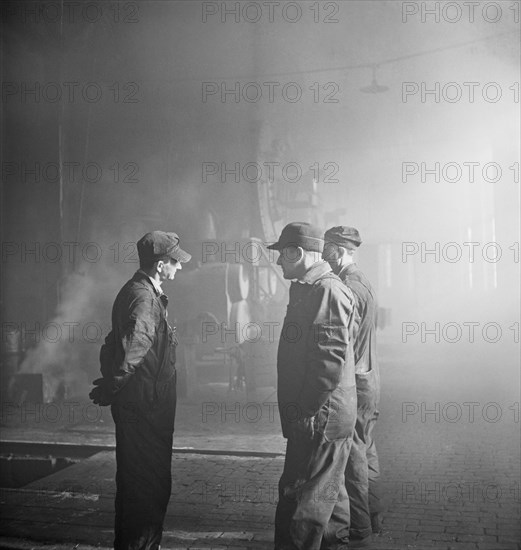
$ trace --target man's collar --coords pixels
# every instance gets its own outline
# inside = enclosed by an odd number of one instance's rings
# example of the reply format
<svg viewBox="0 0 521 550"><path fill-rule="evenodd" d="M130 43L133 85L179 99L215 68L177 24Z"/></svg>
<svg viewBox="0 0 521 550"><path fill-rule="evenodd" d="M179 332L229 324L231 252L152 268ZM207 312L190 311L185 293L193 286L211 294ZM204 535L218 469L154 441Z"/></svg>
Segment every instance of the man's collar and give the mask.
<svg viewBox="0 0 521 550"><path fill-rule="evenodd" d="M357 264L354 262L349 264L343 268L342 269L338 275L341 278L348 276L358 269Z"/></svg>
<svg viewBox="0 0 521 550"><path fill-rule="evenodd" d="M322 260L320 260L312 265L304 275L304 276L296 282L304 284L313 284L322 276L326 273L331 272L331 269L328 263Z"/></svg>
<svg viewBox="0 0 521 550"><path fill-rule="evenodd" d="M140 269L136 272L143 276L147 278L151 283L157 294L160 296L164 294L162 289L158 282L153 278L148 275L144 270Z"/></svg>

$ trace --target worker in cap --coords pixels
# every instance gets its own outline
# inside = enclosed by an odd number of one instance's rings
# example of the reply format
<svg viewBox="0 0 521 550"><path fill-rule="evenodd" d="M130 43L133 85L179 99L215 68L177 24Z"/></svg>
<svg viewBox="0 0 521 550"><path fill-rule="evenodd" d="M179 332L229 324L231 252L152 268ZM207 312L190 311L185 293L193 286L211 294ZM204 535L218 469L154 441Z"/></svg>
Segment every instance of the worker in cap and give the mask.
<svg viewBox="0 0 521 550"><path fill-rule="evenodd" d="M158 261L170 258L179 263L183 263L188 262L192 256L180 248L180 240L178 235L172 232L154 231L143 236L137 243L138 254L141 264L144 262L149 264Z"/></svg>
<svg viewBox="0 0 521 550"><path fill-rule="evenodd" d="M379 481L380 474L378 457L373 435L374 426L379 414L378 407L380 395L380 378L378 366L376 347L377 313L378 308L375 293L368 279L354 261L354 254L362 242L358 229L346 226L338 226L327 230L324 236L325 243L323 257L348 288L354 292L359 320L354 339L355 372L358 408L355 436L348 461L345 477L351 508L351 541L370 541L372 532L381 532L381 503Z"/></svg>
<svg viewBox="0 0 521 550"><path fill-rule="evenodd" d="M279 252L277 263L282 269L284 278L292 281L289 293L289 302L280 337L277 362L277 387L278 403L283 435L287 440L284 468L279 483L279 496L275 519L275 550L298 549L313 550L347 548L349 540L349 501L344 482L344 475L356 419L356 389L354 375L354 357L349 335L355 309L354 296L321 258L324 243L322 231L314 225L303 222L293 222L284 227L277 242L268 247Z"/></svg>
<svg viewBox="0 0 521 550"><path fill-rule="evenodd" d="M362 241L358 230L354 228L345 226L338 226L327 230L324 236L324 251L323 258L328 261L335 273L338 274L342 268L352 262L345 258L346 253L352 257L352 253L361 245Z"/></svg>
<svg viewBox="0 0 521 550"><path fill-rule="evenodd" d="M267 248L280 251L285 248L293 246L293 247L300 246L309 251L321 252L324 244L323 236L321 231L318 227L306 222L295 222L285 225L278 240Z"/></svg>
<svg viewBox="0 0 521 550"><path fill-rule="evenodd" d="M174 232L153 231L143 236L137 243L140 268L118 293L112 309L112 328L101 349L100 358L102 377L94 382L95 386L90 395L96 405L110 405L116 429L116 463L115 532L114 549L119 550L156 549L160 547L164 519L171 491L171 464L176 398L175 350L177 341L174 330L167 321L167 298L162 289L163 282L173 280L182 263L189 261L191 256L181 248L179 236Z"/></svg>

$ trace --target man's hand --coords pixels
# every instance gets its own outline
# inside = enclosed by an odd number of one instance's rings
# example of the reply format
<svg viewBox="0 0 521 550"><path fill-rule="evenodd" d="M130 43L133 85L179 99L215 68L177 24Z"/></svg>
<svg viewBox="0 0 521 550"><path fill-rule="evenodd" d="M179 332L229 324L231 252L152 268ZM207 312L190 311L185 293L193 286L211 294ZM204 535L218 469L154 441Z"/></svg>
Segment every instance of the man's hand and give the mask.
<svg viewBox="0 0 521 550"><path fill-rule="evenodd" d="M305 417L298 420L290 424L293 437L304 439L313 439L315 435L315 417L313 416L311 417Z"/></svg>
<svg viewBox="0 0 521 550"><path fill-rule="evenodd" d="M93 383L95 387L90 391L89 396L95 404L102 406L107 406L112 404L113 397L113 393L110 387L110 383L106 379L102 378L97 378Z"/></svg>

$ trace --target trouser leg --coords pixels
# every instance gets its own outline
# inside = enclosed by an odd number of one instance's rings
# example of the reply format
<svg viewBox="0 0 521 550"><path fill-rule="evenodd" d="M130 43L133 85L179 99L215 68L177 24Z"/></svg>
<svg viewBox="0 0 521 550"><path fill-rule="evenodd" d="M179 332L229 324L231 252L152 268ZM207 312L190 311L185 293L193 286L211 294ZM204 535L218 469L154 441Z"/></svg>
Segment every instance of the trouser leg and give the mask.
<svg viewBox="0 0 521 550"><path fill-rule="evenodd" d="M371 535L372 531L371 526L369 503L369 487L368 466L365 443L356 430L350 452L345 473L345 483L350 504L351 528L350 535L352 539L363 539Z"/></svg>
<svg viewBox="0 0 521 550"><path fill-rule="evenodd" d="M366 373L356 375L357 397L357 410L356 435L346 474L346 483L352 510L352 533L363 538L365 533L371 534L371 518L382 510L379 481L380 473L378 457L374 440L373 432L379 413L377 409L380 391L379 382L379 375L377 371L372 370Z"/></svg>
<svg viewBox="0 0 521 550"><path fill-rule="evenodd" d="M373 431L377 419L379 415L379 411L375 410L372 417L368 423L366 437L366 452L368 469L369 491L369 507L371 514L382 513L381 491L381 487L379 482L380 478L380 469L378 455L373 435Z"/></svg>
<svg viewBox="0 0 521 550"><path fill-rule="evenodd" d="M275 550L320 550L324 534L328 550L347 548L349 529L349 502L345 491L344 473L350 446L346 439L330 441L318 435L313 441L298 437L288 439L285 464L279 484L279 501L277 507L275 521Z"/></svg>
<svg viewBox="0 0 521 550"><path fill-rule="evenodd" d="M115 405L112 409L116 427L116 460L117 464L115 509L116 507L114 546L116 550L157 550L161 542L164 518L171 492L171 471L172 441L175 412L175 385L168 400L160 407L154 410L143 410L136 406L131 410L123 404Z"/></svg>
<svg viewBox="0 0 521 550"><path fill-rule="evenodd" d="M342 476L341 486L336 498L335 504L326 530L324 534L322 543L321 550L341 549L346 548L346 543L351 536L352 512L350 505L350 501L346 487L344 476ZM351 437L346 440L346 452L349 457L353 441Z"/></svg>

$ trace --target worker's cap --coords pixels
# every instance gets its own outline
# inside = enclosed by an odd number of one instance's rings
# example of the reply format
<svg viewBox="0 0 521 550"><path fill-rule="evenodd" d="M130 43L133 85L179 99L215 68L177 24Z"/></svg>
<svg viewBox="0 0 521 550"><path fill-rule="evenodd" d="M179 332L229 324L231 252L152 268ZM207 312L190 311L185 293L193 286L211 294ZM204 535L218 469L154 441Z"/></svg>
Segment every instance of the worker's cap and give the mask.
<svg viewBox="0 0 521 550"><path fill-rule="evenodd" d="M175 232L152 231L143 236L137 243L138 254L140 261L155 262L168 257L181 262L188 262L191 258L190 254L180 248L179 241L179 237Z"/></svg>
<svg viewBox="0 0 521 550"><path fill-rule="evenodd" d="M306 250L311 251L322 252L323 248L324 242L321 230L317 227L311 224L304 222L294 222L285 226L282 231L278 241L266 248L277 250L281 250L287 247L301 247Z"/></svg>
<svg viewBox="0 0 521 550"><path fill-rule="evenodd" d="M324 236L325 243L332 243L350 249L359 247L362 242L359 232L356 228L345 226L336 226L327 230Z"/></svg>

